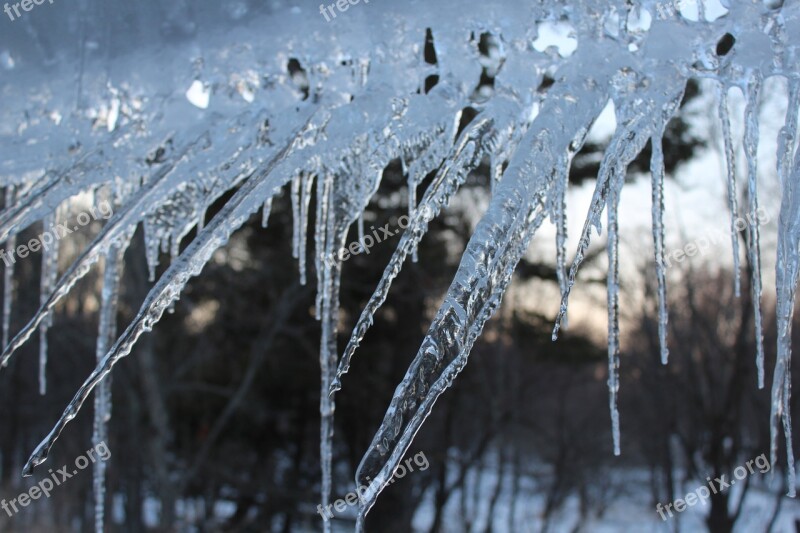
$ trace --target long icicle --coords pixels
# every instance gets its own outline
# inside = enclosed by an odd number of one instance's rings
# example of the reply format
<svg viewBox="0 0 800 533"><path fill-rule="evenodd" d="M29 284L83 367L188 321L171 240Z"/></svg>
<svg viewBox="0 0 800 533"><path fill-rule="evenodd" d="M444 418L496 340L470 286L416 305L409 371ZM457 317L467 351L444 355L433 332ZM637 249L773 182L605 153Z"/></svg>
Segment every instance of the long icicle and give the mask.
<svg viewBox="0 0 800 533"><path fill-rule="evenodd" d="M739 232L736 224L739 217L738 210L738 196L734 147L732 138L730 116L728 105L728 92L726 86L720 85L718 94L719 104L719 116L722 127L727 176L727 186L728 202L731 220L730 224L731 242L732 246L735 282L735 295L738 299L741 295L741 273L739 243Z"/></svg>
<svg viewBox="0 0 800 533"><path fill-rule="evenodd" d="M620 355L619 336L619 235L618 210L622 188L624 184L625 172L624 167L615 169L614 175L610 178L607 211L608 237L607 248L608 263L607 284L608 336L608 375L609 405L612 427L612 435L614 455L619 456L621 452L620 445L620 421L618 405Z"/></svg>
<svg viewBox="0 0 800 533"><path fill-rule="evenodd" d="M798 108L800 104L800 81L794 80L790 82L789 98L786 122L779 135L777 161L782 193L778 230L776 274L777 308L777 358L773 376L770 433L770 450L771 464L776 464L778 446L779 418L783 423L786 444L788 496L795 497L795 465L792 442L790 401L791 389L790 367L792 351L792 327L796 293L800 268L800 150L795 154L794 169L792 170L792 153L795 149L798 127Z"/></svg>
<svg viewBox="0 0 800 533"><path fill-rule="evenodd" d="M573 153L567 151L559 162L556 170L557 180L553 191L551 220L554 224L556 229L556 275L562 299L567 291L567 272L566 268L567 258L568 231L567 204L566 198L569 180L569 172ZM568 327L568 316L565 312L562 319L561 326L565 331Z"/></svg>
<svg viewBox="0 0 800 533"><path fill-rule="evenodd" d="M553 203L554 221L556 228L556 272L560 291L562 299L566 294L568 289L568 278L566 266L567 260L568 227L566 196L569 184L569 175L572 162L575 156L582 148L588 134L588 128L580 131L559 163L557 169L558 179L554 194ZM566 330L568 326L568 314L564 313L560 327Z"/></svg>
<svg viewBox="0 0 800 533"><path fill-rule="evenodd" d="M96 346L96 359L100 362L116 338L116 321L123 257L127 243L117 247L112 247L105 260L97 341ZM111 416L111 375L107 375L98 385L95 390L94 401L94 417L92 441L96 450L99 445L108 445L108 422ZM103 460L94 462L93 469L93 489L95 501L95 533L102 533L104 529L105 503L105 477L107 466Z"/></svg>
<svg viewBox="0 0 800 533"><path fill-rule="evenodd" d="M2 331L3 349L8 345L10 334L10 322L14 291L14 261L4 261L4 284L3 307ZM5 201L6 210L15 203L15 189L13 185L6 186ZM7 250L12 250L16 248L16 234L9 234L7 241Z"/></svg>
<svg viewBox="0 0 800 533"><path fill-rule="evenodd" d="M749 259L752 267L752 275L751 284L755 323L756 361L758 376L758 389L764 388L764 365L763 332L761 301L762 288L761 273L759 210L757 182L757 150L759 139L758 110L758 99L760 94L761 82L760 74L753 74L747 82L747 101L745 111L745 124L744 147L748 168L748 212L746 217L749 231L748 248Z"/></svg>
<svg viewBox="0 0 800 533"><path fill-rule="evenodd" d="M321 320L322 330L320 345L320 366L321 370L320 401L321 430L320 443L321 475L321 505L324 510L328 507L332 488L332 449L334 402L329 392L332 376L336 362L336 346L335 321L338 317L333 318L333 324L330 316L333 312L331 276L336 265L326 260L330 251L327 242L334 223L334 211L331 207L333 192L334 176L329 173L317 181L316 252L316 267L318 280L317 317ZM330 533L331 529L329 520L323 520L323 533Z"/></svg>
<svg viewBox="0 0 800 533"><path fill-rule="evenodd" d="M664 189L665 169L663 149L663 130L651 138L652 153L650 166L651 174L652 198L652 227L654 246L658 299L658 329L661 361L665 366L668 362L669 352L667 341L668 311L666 285L666 270L664 261L665 243L665 233L663 217L665 212Z"/></svg>

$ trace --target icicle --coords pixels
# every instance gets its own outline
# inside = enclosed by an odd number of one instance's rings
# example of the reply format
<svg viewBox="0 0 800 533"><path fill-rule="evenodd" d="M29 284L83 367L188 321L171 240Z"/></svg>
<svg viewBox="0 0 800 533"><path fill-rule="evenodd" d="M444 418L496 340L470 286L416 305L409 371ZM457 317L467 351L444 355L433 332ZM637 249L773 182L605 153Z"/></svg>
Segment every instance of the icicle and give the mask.
<svg viewBox="0 0 800 533"><path fill-rule="evenodd" d="M664 199L664 184L665 170L663 150L663 129L658 135L651 138L652 153L650 166L651 172L652 198L652 230L653 234L658 291L658 313L659 321L658 328L661 360L662 364L667 364L669 352L667 344L667 334L668 316L666 286L666 274L664 260L664 245L665 235L663 217L665 208Z"/></svg>
<svg viewBox="0 0 800 533"><path fill-rule="evenodd" d="M52 292L57 280L59 243L59 239L54 239L49 246L42 245L42 258L40 292L40 304L44 305ZM52 313L49 313L42 321L39 327L40 348L39 353L39 391L41 395L46 394L47 383L46 374L48 351L47 333L52 323ZM58 221L58 208L54 213L44 218L44 231L52 231Z"/></svg>
<svg viewBox="0 0 800 533"><path fill-rule="evenodd" d="M316 232L318 286L320 291L318 298L322 309L317 311L322 323L322 330L320 350L321 384L320 412L321 416L321 431L320 448L322 481L321 486L321 504L324 509L329 505L332 486L332 445L335 404L333 397L329 392L336 368L337 350L336 344L339 309L339 293L341 269L341 263L335 256L336 251L344 245L347 232L347 226L339 227L334 206L335 176L327 173L324 178L317 183L317 191L318 214ZM330 533L330 521L324 520L323 532Z"/></svg>
<svg viewBox="0 0 800 533"><path fill-rule="evenodd" d="M747 217L749 235L748 244L748 253L752 268L752 276L751 283L755 322L756 361L758 374L758 386L761 390L764 386L764 360L761 300L762 287L761 282L760 231L759 208L757 186L757 150L759 138L758 111L758 100L760 92L761 82L760 74L755 74L748 80L747 89L747 101L745 111L745 124L744 147L748 168L748 213Z"/></svg>
<svg viewBox="0 0 800 533"><path fill-rule="evenodd" d="M269 197L264 203L262 210L262 228L267 228L268 224L268 220L271 213L273 198Z"/></svg>
<svg viewBox="0 0 800 533"><path fill-rule="evenodd" d="M607 252L608 258L607 291L608 325L608 375L609 405L611 418L614 455L620 456L620 428L618 402L620 354L619 339L619 260L618 209L621 191L624 184L624 171L618 169L610 179L607 212L608 234Z"/></svg>
<svg viewBox="0 0 800 533"><path fill-rule="evenodd" d="M798 133L798 108L800 104L800 82L793 79L790 83L788 107L786 121L779 134L777 159L778 173L782 188L782 195L778 229L776 273L777 313L777 357L773 375L770 433L771 440L770 455L771 464L776 464L778 447L779 418L783 423L787 456L789 497L795 497L795 463L793 451L790 402L791 390L791 380L790 367L792 351L792 325L798 279L800 275L800 150L795 154L794 169L792 169L792 157Z"/></svg>
<svg viewBox="0 0 800 533"><path fill-rule="evenodd" d="M373 315L385 300L393 280L399 273L405 260L413 251L418 243L427 231L428 224L444 207L466 178L469 171L477 167L485 148L484 141L494 124L493 120L483 118L470 125L463 133L453 152L443 164L431 183L427 188L420 204L404 233L372 296L362 312L340 360L339 367L331 386L331 393L341 389L341 377L348 371L352 357L372 323Z"/></svg>
<svg viewBox="0 0 800 533"><path fill-rule="evenodd" d="M566 252L568 233L566 207L566 197L569 175L569 165L571 158L568 154L559 164L557 171L558 179L554 194L554 221L556 229L556 252L557 256L556 273L562 298L566 294L567 286L566 263ZM563 318L562 327L566 329L567 325L567 315L565 314Z"/></svg>
<svg viewBox="0 0 800 533"><path fill-rule="evenodd" d="M364 238L364 218L362 213L358 218L357 224L358 236L358 240L360 244L361 250L363 252L365 251L364 246L365 241Z"/></svg>
<svg viewBox="0 0 800 533"><path fill-rule="evenodd" d="M295 260L300 258L299 250L300 228L301 223L300 218L300 197L301 177L299 174L294 176L291 182L291 202L293 222L292 227L292 256Z"/></svg>
<svg viewBox="0 0 800 533"><path fill-rule="evenodd" d="M96 352L97 361L100 362L116 339L116 319L122 264L127 243L118 248L114 246L107 255L104 268ZM96 450L102 444L108 445L108 422L111 416L111 374L97 384L94 397L94 417L92 441ZM104 528L105 502L105 477L107 466L105 461L96 461L93 466L93 489L95 501L95 529L96 533L102 533Z"/></svg>
<svg viewBox="0 0 800 533"><path fill-rule="evenodd" d="M588 134L588 128L580 131L559 163L556 170L557 180L553 195L553 213L552 218L556 228L556 273L562 299L566 294L568 281L566 267L566 251L568 236L568 227L566 197L569 181L569 174L573 158L581 150ZM561 322L561 328L566 330L568 326L568 314L564 313Z"/></svg>
<svg viewBox="0 0 800 533"><path fill-rule="evenodd" d="M408 216L409 220L413 220L414 218L417 206L417 189L416 176L409 174L408 179ZM412 263L418 263L418 247L415 245L412 251Z"/></svg>
<svg viewBox="0 0 800 533"><path fill-rule="evenodd" d="M739 244L739 231L736 224L739 217L738 210L738 193L736 179L735 152L732 137L729 111L728 106L728 94L727 87L721 84L718 89L719 109L719 115L722 125L727 174L728 204L731 217L730 229L733 254L735 281L735 294L738 299L741 294L741 274Z"/></svg>
<svg viewBox="0 0 800 533"><path fill-rule="evenodd" d="M8 261L4 261L4 282L3 313L2 332L3 338L3 348L7 347L9 342L10 326L10 322L14 291L14 268L15 262ZM5 205L7 209L15 203L15 190L13 185L6 186ZM10 234L7 240L7 249L12 250L16 248L16 235Z"/></svg>
<svg viewBox="0 0 800 533"><path fill-rule="evenodd" d="M302 174L302 185L300 203L300 233L298 239L298 254L301 285L306 285L307 281L307 238L310 202L312 194L315 176L311 174Z"/></svg>

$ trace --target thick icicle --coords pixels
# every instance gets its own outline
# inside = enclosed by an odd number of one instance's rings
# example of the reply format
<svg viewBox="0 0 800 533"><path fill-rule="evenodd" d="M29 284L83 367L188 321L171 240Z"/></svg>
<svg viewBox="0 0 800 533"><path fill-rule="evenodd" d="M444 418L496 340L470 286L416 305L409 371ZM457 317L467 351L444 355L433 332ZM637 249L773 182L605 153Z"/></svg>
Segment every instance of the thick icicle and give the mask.
<svg viewBox="0 0 800 533"><path fill-rule="evenodd" d="M666 274L664 260L664 246L665 234L663 218L665 208L664 201L664 184L665 170L663 150L663 129L658 135L654 135L651 139L652 153L650 166L651 170L652 202L652 230L653 234L658 297L658 329L661 360L662 364L667 364L669 352L667 342L667 334L668 316L666 286Z"/></svg>
<svg viewBox="0 0 800 533"><path fill-rule="evenodd" d="M764 386L764 365L763 332L761 302L762 287L761 276L760 235L760 221L757 182L757 149L759 138L758 113L758 100L760 93L761 81L760 74L755 74L748 80L747 89L747 101L745 111L745 123L744 148L748 169L748 210L747 219L749 235L748 244L748 252L752 270L751 284L755 323L756 360L758 376L758 386L761 390Z"/></svg>
<svg viewBox="0 0 800 533"><path fill-rule="evenodd" d="M610 81L584 78L563 85L581 94L565 93L562 87L550 89L557 95L550 98L528 132L495 192L488 210L471 238L451 287L416 357L396 391L383 421L357 471L355 484L366 486L356 528L363 528L365 517L395 469L436 400L465 365L468 353L487 320L498 306L516 265L526 250L531 238L546 216L546 198L554 183L553 170L575 136L573 125L587 126L598 116L608 97L601 89ZM592 85L593 91L581 90Z"/></svg>
<svg viewBox="0 0 800 533"><path fill-rule="evenodd" d="M731 219L730 225L735 281L735 294L737 298L741 296L741 274L739 244L739 232L736 225L739 216L738 211L738 196L734 147L731 130L730 117L728 105L727 86L719 85L719 115L722 127L727 176L727 184L728 202Z"/></svg>
<svg viewBox="0 0 800 533"><path fill-rule="evenodd" d="M104 269L97 342L96 347L96 359L100 362L116 338L116 319L123 257L127 244L111 249L106 257ZM95 448L103 444L108 445L108 422L111 416L111 375L107 375L97 386L94 397L94 419L92 440ZM105 504L105 477L107 466L106 461L96 461L93 466L93 490L95 501L95 529L96 533L102 533L104 528Z"/></svg>
<svg viewBox="0 0 800 533"><path fill-rule="evenodd" d="M771 440L771 464L776 464L778 446L779 418L783 423L787 455L787 482L790 496L795 497L795 464L793 450L790 402L791 388L790 366L792 351L792 328L798 277L800 273L800 150L796 151L792 170L792 154L796 144L798 128L798 108L800 104L800 82L794 79L791 83L786 122L780 133L778 143L778 172L782 188L782 195L778 229L776 273L777 308L777 358L773 374L770 434Z"/></svg>

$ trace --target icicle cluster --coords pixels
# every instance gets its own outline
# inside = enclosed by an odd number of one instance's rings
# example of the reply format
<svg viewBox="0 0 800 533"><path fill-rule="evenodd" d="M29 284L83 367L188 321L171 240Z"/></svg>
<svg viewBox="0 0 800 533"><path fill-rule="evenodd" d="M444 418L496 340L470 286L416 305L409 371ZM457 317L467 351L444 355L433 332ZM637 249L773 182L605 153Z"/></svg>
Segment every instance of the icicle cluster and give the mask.
<svg viewBox="0 0 800 533"><path fill-rule="evenodd" d="M407 258L415 258L419 241L468 176L485 159L491 163L492 202L470 240L451 287L358 469L356 483L368 487L359 516L359 527L435 403L465 365L472 346L500 302L517 265L540 225L549 217L557 228L556 264L562 300L553 335L565 324L568 300L594 229L600 234L605 211L608 236L608 385L615 454L621 451L617 401L620 358L618 206L627 168L649 141L652 146L652 223L658 286L661 358L668 363L662 135L677 111L689 78L709 78L719 83L719 109L728 168L729 204L734 223L739 207L728 103L728 89L739 88L746 97L744 149L747 163L747 209L758 209L756 154L760 87L768 76L784 76L791 86L789 111L779 140L778 171L783 188L778 239L778 355L772 385L772 461L782 423L792 470L789 406L792 314L800 264L800 155L797 151L800 5L754 1L714 4L721 15L711 21L707 4L692 18L652 1L514 3L484 0L432 3L417 1L373 3L327 24L303 3L259 20L265 27L238 29L232 43L224 32L210 33L200 61L195 45L175 44L162 64L154 64L143 50L131 50L117 60L138 74L126 80L107 76L101 67L81 63L80 110L73 112L68 89L14 85L14 73L0 81L17 89L3 94L48 94L37 99L10 96L2 113L0 183L5 189L5 208L0 215L0 239L13 248L16 234L40 221L50 227L76 207L70 200L85 192L112 196L115 212L92 242L58 275L59 248L53 247L42 256L41 308L19 332L9 336L15 266L4 269L2 366L38 330L40 334L41 390L45 392L48 330L54 308L101 258L105 258L96 367L24 467L26 475L44 461L59 435L94 390L96 442L105 439L111 407L108 373L176 300L191 277L198 275L217 249L260 208L266 226L274 196L288 187L294 219L292 250L305 284L310 200L316 194L313 259L317 278L317 317L320 321L322 506L330 501L334 399L354 354ZM333 259L354 223L363 236L363 213L379 188L385 166L399 159L408 178L409 224L340 357L337 345L341 264ZM618 127L605 153L572 266L567 271L566 196L568 171L590 128L610 99L615 105ZM116 305L124 252L138 224L144 225L146 256L154 285L132 322L117 336ZM758 220L748 227L747 251L751 263L759 387L764 385ZM556 46L537 52L538 25L559 20L569 21L578 49L569 55ZM98 532L103 524L104 466L95 472ZM235 191L215 216L206 222L207 207L229 191ZM719 53L718 42L729 33L736 41L730 53ZM491 58L479 51L480 35L495 43ZM156 276L161 252L171 253L170 265ZM481 73L493 74L492 90L480 87ZM424 48L430 34L436 59L426 58ZM181 242L194 227L197 235L181 253ZM419 186L430 172L434 176L418 199ZM739 290L737 236L732 241ZM461 120L468 106L478 112L471 121Z"/></svg>

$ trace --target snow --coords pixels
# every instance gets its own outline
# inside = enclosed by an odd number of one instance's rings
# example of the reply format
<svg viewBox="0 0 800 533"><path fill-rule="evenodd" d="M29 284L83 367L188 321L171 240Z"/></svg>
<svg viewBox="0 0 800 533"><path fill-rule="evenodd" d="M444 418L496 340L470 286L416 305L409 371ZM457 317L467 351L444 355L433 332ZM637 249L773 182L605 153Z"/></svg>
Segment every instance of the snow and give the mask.
<svg viewBox="0 0 800 533"><path fill-rule="evenodd" d="M664 253L666 203L660 138L680 104L688 77L707 78L719 84L719 102L732 224L738 212L735 154L727 92L735 86L745 93L744 127L748 212L758 209L759 100L763 81L772 76L793 77L787 121L779 142L777 165L782 185L776 276L779 352L772 385L772 440L773 462L780 423L790 444L789 396L790 328L800 261L800 203L795 188L800 181L800 155L795 155L798 97L797 43L789 38L800 33L800 7L790 2L777 12L761 3L680 2L680 14L650 0L629 8L591 1L513 5L503 1L466 0L454 11L448 3L372 3L331 23L300 17L307 2L275 3L261 16L239 1L228 7L228 22L253 18L230 35L223 23L199 45L193 38L174 44L154 63L145 48L120 51L112 81L104 65L81 63L75 111L73 65L58 66L43 80L29 54L18 59L13 45L2 57L4 68L16 71L0 80L4 106L0 114L0 182L6 189L6 207L0 215L0 238L10 247L17 233L39 221L51 225L77 194L111 195L118 208L90 245L58 278L58 250L43 254L41 309L10 341L8 319L13 301L13 267L5 270L2 366L38 330L40 334L41 390L46 386L47 336L52 310L103 257L102 313L108 313L97 336L97 364L48 435L33 452L23 472L30 476L94 390L95 394L95 439L102 438L111 408L107 390L110 371L180 296L184 286L259 208L266 226L273 197L288 187L294 216L292 251L305 284L310 197L317 194L313 254L318 287L316 311L323 328L320 349L322 506L330 500L334 398L354 355L407 258L413 258L430 222L443 211L471 172L487 157L493 171L490 204L474 231L446 297L358 469L355 482L369 487L357 520L358 528L437 400L467 363L472 345L500 303L516 267L545 218L556 224L556 252L561 301L552 336L566 323L569 298L594 230L600 235L606 213L609 401L615 455L622 452L618 410L620 249L618 232L626 169L649 141L653 141L651 219L657 264ZM409 224L340 357L337 344L341 263L330 261L355 223L363 234L363 211L379 189L384 167L399 158L408 177ZM611 135L580 233L575 258L567 271L566 178L571 160L597 122ZM128 328L118 336L112 320L122 254L138 225L144 226L146 255L154 285ZM753 220L748 228L756 334L762 340L760 226ZM658 266L661 357L666 362L666 275ZM736 36L736 46L722 58L715 54L717 43L726 32ZM198 26L174 14L167 23L193 37ZM484 68L496 74L493 91L475 91ZM236 191L206 225L206 209L228 191ZM102 522L103 471L95 476L98 521ZM488 32L495 44L489 56L481 54L476 37ZM423 46L429 28L436 52L435 62L426 61ZM479 114L459 133L463 110L471 105ZM758 385L764 386L763 345L757 343ZM159 254L170 251L171 263L156 280ZM435 176L418 199L418 188L432 171ZM196 227L196 236L181 253L181 242Z"/></svg>

